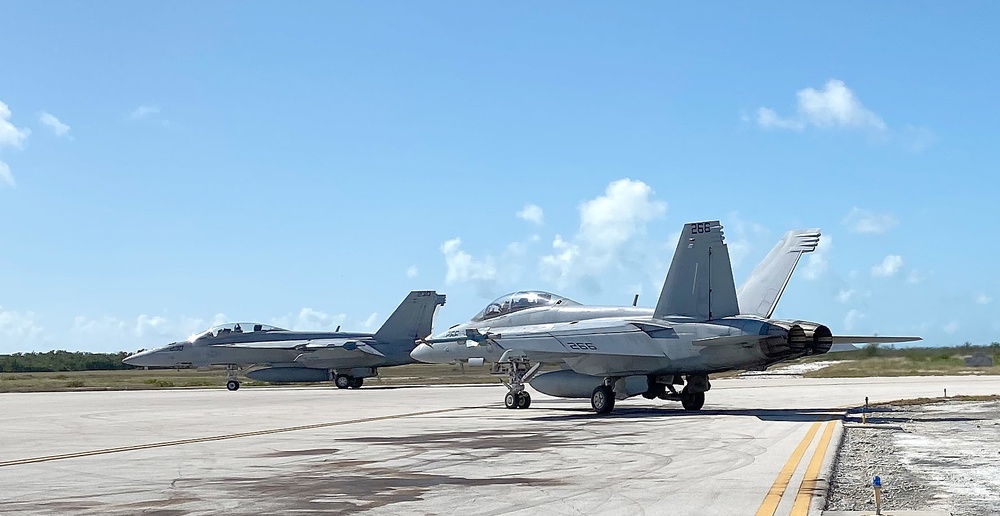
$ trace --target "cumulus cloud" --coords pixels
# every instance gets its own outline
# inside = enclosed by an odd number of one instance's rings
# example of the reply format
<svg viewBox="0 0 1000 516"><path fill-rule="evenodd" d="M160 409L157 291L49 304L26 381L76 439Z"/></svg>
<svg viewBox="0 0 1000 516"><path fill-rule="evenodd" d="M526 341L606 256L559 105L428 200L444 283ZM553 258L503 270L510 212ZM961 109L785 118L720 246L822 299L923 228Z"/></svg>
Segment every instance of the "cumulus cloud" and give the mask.
<svg viewBox="0 0 1000 516"><path fill-rule="evenodd" d="M885 213L876 213L869 210L853 207L843 220L843 222L852 232L866 234L880 234L885 233L894 228L899 222L893 215Z"/></svg>
<svg viewBox="0 0 1000 516"><path fill-rule="evenodd" d="M85 316L75 316L70 332L76 342L89 346L100 346L116 350L146 348L163 345L170 341L181 340L213 326L227 322L225 314L217 314L211 319L194 318L185 316L170 318L159 315L140 314L133 319L124 319L112 316L93 318Z"/></svg>
<svg viewBox="0 0 1000 516"><path fill-rule="evenodd" d="M821 238L815 251L809 253L803 272L803 277L808 280L815 280L822 276L829 266L829 260L828 256L833 247L833 237L829 234L824 234Z"/></svg>
<svg viewBox="0 0 1000 516"><path fill-rule="evenodd" d="M0 160L0 185L5 184L11 187L16 187L16 182L12 174L8 165Z"/></svg>
<svg viewBox="0 0 1000 516"><path fill-rule="evenodd" d="M853 289L841 289L837 295L837 300L841 303L848 303L851 299L857 292Z"/></svg>
<svg viewBox="0 0 1000 516"><path fill-rule="evenodd" d="M544 214L542 208L533 204L524 205L524 208L516 213L516 217L540 226L544 224Z"/></svg>
<svg viewBox="0 0 1000 516"><path fill-rule="evenodd" d="M451 284L471 282L476 283L492 282L496 277L497 271L492 258L488 256L481 260L474 259L471 255L461 249L461 238L454 238L443 243L440 248L445 257L447 268L445 283Z"/></svg>
<svg viewBox="0 0 1000 516"><path fill-rule="evenodd" d="M992 302L992 297L986 294L978 294L975 299L976 304L982 305L986 305Z"/></svg>
<svg viewBox="0 0 1000 516"><path fill-rule="evenodd" d="M926 276L916 269L911 269L907 277L906 282L912 284L917 284L923 282L926 278Z"/></svg>
<svg viewBox="0 0 1000 516"><path fill-rule="evenodd" d="M14 148L21 148L25 139L30 135L30 130L26 128L18 128L10 121L12 114L9 108L4 102L0 101L0 147L6 146Z"/></svg>
<svg viewBox="0 0 1000 516"><path fill-rule="evenodd" d="M844 324L845 330L849 331L853 331L857 326L860 321L866 317L864 313L856 309L849 310L844 319Z"/></svg>
<svg viewBox="0 0 1000 516"><path fill-rule="evenodd" d="M755 245L765 241L769 235L767 228L758 223L742 219L737 212L731 212L725 220L725 233L726 241L730 254L731 263L734 268L739 267L745 259L752 251Z"/></svg>
<svg viewBox="0 0 1000 516"><path fill-rule="evenodd" d="M157 105L140 105L129 114L130 118L134 120L139 120L147 118L160 113L160 107Z"/></svg>
<svg viewBox="0 0 1000 516"><path fill-rule="evenodd" d="M308 307L303 307L294 318L284 317L278 318L276 322L281 327L285 327L294 330L334 330L343 324L347 318L347 314L329 314L322 311L313 309Z"/></svg>
<svg viewBox="0 0 1000 516"><path fill-rule="evenodd" d="M372 328L375 323L378 319L378 312L373 312L365 319L363 323L363 327L367 329Z"/></svg>
<svg viewBox="0 0 1000 516"><path fill-rule="evenodd" d="M757 124L766 129L786 129L800 131L809 126L820 128L851 128L884 131L887 127L883 120L877 115L863 106L852 91L840 80L830 79L821 91L808 87L796 92L797 104L795 116L783 117L771 108L762 107L757 110Z"/></svg>
<svg viewBox="0 0 1000 516"><path fill-rule="evenodd" d="M44 329L34 312L7 311L0 305L0 349L4 352L11 352L24 351L23 347L28 346L42 339Z"/></svg>
<svg viewBox="0 0 1000 516"><path fill-rule="evenodd" d="M407 278L414 278L418 276L419 272L418 268L416 265L412 265L406 270L405 274Z"/></svg>
<svg viewBox="0 0 1000 516"><path fill-rule="evenodd" d="M41 112L39 115L39 121L53 130L54 134L59 137L67 136L70 130L70 126L62 122L55 116L47 112Z"/></svg>
<svg viewBox="0 0 1000 516"><path fill-rule="evenodd" d="M872 275L878 277L890 277L895 275L899 271L903 264L903 259L898 255L887 255L880 264L873 266L871 270Z"/></svg>
<svg viewBox="0 0 1000 516"><path fill-rule="evenodd" d="M0 101L0 151L5 147L17 149L21 149L25 140L30 134L30 130L26 128L19 128L10 121L12 114L9 108L4 102ZM0 186L6 185L12 188L16 186L16 182L9 166L0 159Z"/></svg>
<svg viewBox="0 0 1000 516"><path fill-rule="evenodd" d="M586 285L597 287L596 279L601 273L614 266L625 267L627 263L642 259L645 253L643 240L649 223L664 216L668 207L665 202L656 200L652 188L643 182L626 178L610 183L602 195L584 202L579 206L580 226L573 239L566 239L557 234L552 243L552 253L541 257L540 264L544 274L564 285L581 280Z"/></svg>

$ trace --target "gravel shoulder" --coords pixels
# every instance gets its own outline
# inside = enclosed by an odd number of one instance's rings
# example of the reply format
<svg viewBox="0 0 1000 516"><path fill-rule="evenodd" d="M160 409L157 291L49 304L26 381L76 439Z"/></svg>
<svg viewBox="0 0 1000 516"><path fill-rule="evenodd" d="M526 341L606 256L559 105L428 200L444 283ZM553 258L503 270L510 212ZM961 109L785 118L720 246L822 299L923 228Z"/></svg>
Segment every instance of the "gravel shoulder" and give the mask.
<svg viewBox="0 0 1000 516"><path fill-rule="evenodd" d="M953 399L916 404L897 404L873 407L868 416L868 423L895 425L899 428L860 428L852 424L861 422L861 411L849 413L830 486L826 510L874 510L872 478L879 474L883 487L883 509L944 510L958 516L975 516L1000 513L1000 400L982 401L965 401Z"/></svg>

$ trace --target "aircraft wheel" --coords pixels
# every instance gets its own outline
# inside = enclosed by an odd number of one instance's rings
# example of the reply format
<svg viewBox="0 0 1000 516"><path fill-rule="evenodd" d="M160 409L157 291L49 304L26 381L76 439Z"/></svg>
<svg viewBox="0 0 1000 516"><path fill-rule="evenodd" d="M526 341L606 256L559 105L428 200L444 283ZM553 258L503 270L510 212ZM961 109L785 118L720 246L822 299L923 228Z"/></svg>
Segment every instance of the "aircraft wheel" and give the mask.
<svg viewBox="0 0 1000 516"><path fill-rule="evenodd" d="M346 375L339 374L335 376L334 381L335 385L340 389L346 389L350 387L352 382L352 378Z"/></svg>
<svg viewBox="0 0 1000 516"><path fill-rule="evenodd" d="M531 399L530 394L526 392L523 392L518 395L517 400L517 409L526 409L530 407Z"/></svg>
<svg viewBox="0 0 1000 516"><path fill-rule="evenodd" d="M613 390L610 386L604 385L596 387L593 392L591 400L593 409L599 414L608 414L613 410L615 402L615 398Z"/></svg>
<svg viewBox="0 0 1000 516"><path fill-rule="evenodd" d="M697 393L682 392L681 400L683 408L686 410L693 411L699 410L703 407L705 400L705 392Z"/></svg>
<svg viewBox="0 0 1000 516"><path fill-rule="evenodd" d="M350 388L354 389L358 389L362 387L364 380L363 378L359 378L355 377L350 379Z"/></svg>
<svg viewBox="0 0 1000 516"><path fill-rule="evenodd" d="M236 380L229 380L228 382L227 380L226 388L230 391L234 391L238 390L240 386L240 382Z"/></svg>
<svg viewBox="0 0 1000 516"><path fill-rule="evenodd" d="M509 392L505 397L504 401L506 408L511 409L515 409L520 407L518 401L519 396L516 396L513 392Z"/></svg>

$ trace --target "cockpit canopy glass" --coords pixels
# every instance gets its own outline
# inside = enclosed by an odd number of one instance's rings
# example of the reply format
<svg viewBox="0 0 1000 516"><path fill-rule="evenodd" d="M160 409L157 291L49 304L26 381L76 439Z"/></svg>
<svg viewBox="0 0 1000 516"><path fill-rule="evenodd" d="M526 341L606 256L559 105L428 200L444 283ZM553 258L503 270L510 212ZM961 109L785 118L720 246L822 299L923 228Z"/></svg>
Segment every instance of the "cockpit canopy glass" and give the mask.
<svg viewBox="0 0 1000 516"><path fill-rule="evenodd" d="M188 341L193 343L198 340L215 338L221 336L236 334L257 332L280 331L287 331L285 329L265 324L249 322L241 322L239 323L228 323L215 326L204 331L189 337Z"/></svg>
<svg viewBox="0 0 1000 516"><path fill-rule="evenodd" d="M490 303L471 320L474 321L482 321L509 314L530 308L558 305L579 305L574 301L545 291L518 291L500 297Z"/></svg>

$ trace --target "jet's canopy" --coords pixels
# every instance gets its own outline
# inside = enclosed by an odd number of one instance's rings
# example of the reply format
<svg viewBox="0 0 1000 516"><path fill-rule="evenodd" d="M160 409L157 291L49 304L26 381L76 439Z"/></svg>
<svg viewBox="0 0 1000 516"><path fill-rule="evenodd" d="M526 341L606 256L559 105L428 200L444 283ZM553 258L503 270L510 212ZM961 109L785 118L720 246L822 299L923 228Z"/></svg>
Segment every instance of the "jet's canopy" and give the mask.
<svg viewBox="0 0 1000 516"><path fill-rule="evenodd" d="M246 322L240 322L238 323L228 323L214 326L202 332L189 337L188 341L193 343L198 340L215 338L221 336L234 334L258 332L277 331L287 331L285 329L260 323Z"/></svg>
<svg viewBox="0 0 1000 516"><path fill-rule="evenodd" d="M471 320L477 322L531 308L558 305L579 305L574 301L545 291L518 291L500 297L490 303Z"/></svg>

